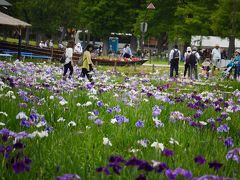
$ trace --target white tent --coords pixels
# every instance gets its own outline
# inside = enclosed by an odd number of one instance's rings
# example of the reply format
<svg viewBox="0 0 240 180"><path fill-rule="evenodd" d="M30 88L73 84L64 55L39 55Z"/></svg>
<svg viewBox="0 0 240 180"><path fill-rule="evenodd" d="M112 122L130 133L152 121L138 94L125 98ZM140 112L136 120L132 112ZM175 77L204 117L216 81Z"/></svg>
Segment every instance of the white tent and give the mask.
<svg viewBox="0 0 240 180"><path fill-rule="evenodd" d="M228 48L229 46L229 39L227 38L222 38L215 36L192 36L191 41L191 45L194 46L199 46L201 45L203 47L215 47L216 43L217 44L221 47ZM240 41L239 39L235 39L235 46L236 48L240 48Z"/></svg>

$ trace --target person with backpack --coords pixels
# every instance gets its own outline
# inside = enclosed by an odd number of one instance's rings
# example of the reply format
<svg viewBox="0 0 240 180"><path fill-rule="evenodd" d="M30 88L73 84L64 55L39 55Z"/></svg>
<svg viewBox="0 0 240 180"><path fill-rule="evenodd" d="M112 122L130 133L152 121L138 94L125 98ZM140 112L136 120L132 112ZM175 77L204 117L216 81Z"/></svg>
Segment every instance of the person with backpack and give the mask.
<svg viewBox="0 0 240 180"><path fill-rule="evenodd" d="M174 77L173 76L173 72L175 69L175 77L178 77L179 61L181 59L181 55L177 45L176 44L172 50L171 50L169 55L170 69L170 78Z"/></svg>
<svg viewBox="0 0 240 180"><path fill-rule="evenodd" d="M72 61L73 53L74 43L73 41L69 41L66 48L65 53L66 58L64 64L64 68L63 79L66 80L66 74L69 68L70 71L69 76L69 80L72 76L73 72L73 59Z"/></svg>
<svg viewBox="0 0 240 180"><path fill-rule="evenodd" d="M197 64L198 66L198 61L200 60L200 56L198 52L197 53L197 49L198 48L194 47L192 48L192 52L190 56L189 56L190 72L190 78L193 79L192 76L194 70L195 77L196 81L198 78L198 68Z"/></svg>
<svg viewBox="0 0 240 180"><path fill-rule="evenodd" d="M188 71L188 77L190 77L190 69L189 58L191 54L192 50L191 51L191 47L187 47L187 50L184 55L184 66L185 64L184 69L184 79Z"/></svg>

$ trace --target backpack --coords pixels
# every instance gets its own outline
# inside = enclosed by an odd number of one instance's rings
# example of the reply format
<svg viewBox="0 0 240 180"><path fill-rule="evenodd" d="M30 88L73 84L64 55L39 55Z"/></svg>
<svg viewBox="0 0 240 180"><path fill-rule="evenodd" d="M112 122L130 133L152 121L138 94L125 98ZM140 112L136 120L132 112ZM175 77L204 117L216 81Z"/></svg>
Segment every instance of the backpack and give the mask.
<svg viewBox="0 0 240 180"><path fill-rule="evenodd" d="M189 64L192 65L196 65L197 64L196 51L195 53L191 53L188 59L189 59Z"/></svg>
<svg viewBox="0 0 240 180"><path fill-rule="evenodd" d="M173 58L173 61L178 61L179 59L179 51L178 50L174 50L173 56L172 60Z"/></svg>
<svg viewBox="0 0 240 180"><path fill-rule="evenodd" d="M185 62L186 60L186 64L190 64L190 55L192 54L187 54L186 57Z"/></svg>
<svg viewBox="0 0 240 180"><path fill-rule="evenodd" d="M60 59L60 63L63 63L61 64L65 63L67 56L66 58L66 53L64 52Z"/></svg>

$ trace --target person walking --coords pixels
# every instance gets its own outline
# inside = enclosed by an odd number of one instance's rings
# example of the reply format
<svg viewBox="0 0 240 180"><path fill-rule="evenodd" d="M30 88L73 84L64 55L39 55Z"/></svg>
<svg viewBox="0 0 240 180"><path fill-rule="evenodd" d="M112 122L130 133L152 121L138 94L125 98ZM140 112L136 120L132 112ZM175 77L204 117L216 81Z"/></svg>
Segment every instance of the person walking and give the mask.
<svg viewBox="0 0 240 180"><path fill-rule="evenodd" d="M72 57L73 59L73 53L74 43L73 41L69 41L67 45L67 47L65 51L66 59L64 64L64 68L63 79L66 80L66 74L69 68L70 72L68 78L70 79L72 77L73 71L73 62Z"/></svg>
<svg viewBox="0 0 240 180"><path fill-rule="evenodd" d="M191 54L192 50L191 51L191 47L187 47L187 50L184 55L184 79L188 71L188 77L190 77L190 67L189 58Z"/></svg>
<svg viewBox="0 0 240 180"><path fill-rule="evenodd" d="M216 68L217 66L219 70L220 66L219 63L220 65L221 56L221 52L219 46L220 45L216 45L214 49L213 49L211 53L213 68L212 72L214 75L214 72Z"/></svg>
<svg viewBox="0 0 240 180"><path fill-rule="evenodd" d="M81 77L83 77L83 79L86 75L87 77L90 82L92 81L92 76L91 78L90 72L93 71L93 64L91 58L91 53L94 49L94 46L92 44L88 44L85 49L84 53L83 54L83 63Z"/></svg>
<svg viewBox="0 0 240 180"><path fill-rule="evenodd" d="M176 44L172 50L171 50L169 55L170 69L170 78L174 77L173 76L173 73L175 69L175 77L178 77L179 61L181 57L180 50L179 52L178 47Z"/></svg>
<svg viewBox="0 0 240 180"><path fill-rule="evenodd" d="M198 61L200 60L200 56L198 52L197 53L197 49L198 48L194 47L192 48L192 52L189 58L190 68L190 78L193 79L192 76L194 70L195 78L197 81L198 77Z"/></svg>

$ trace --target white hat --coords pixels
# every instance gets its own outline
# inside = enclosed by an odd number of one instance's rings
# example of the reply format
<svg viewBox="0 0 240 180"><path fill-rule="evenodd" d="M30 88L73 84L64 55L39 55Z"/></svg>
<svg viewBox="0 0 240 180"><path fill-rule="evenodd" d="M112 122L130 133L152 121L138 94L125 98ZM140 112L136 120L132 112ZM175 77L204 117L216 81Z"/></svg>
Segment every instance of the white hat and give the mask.
<svg viewBox="0 0 240 180"><path fill-rule="evenodd" d="M193 51L197 51L197 47L193 47L192 51L193 49Z"/></svg>
<svg viewBox="0 0 240 180"><path fill-rule="evenodd" d="M210 62L208 61L204 61L202 64L202 66L210 66Z"/></svg>
<svg viewBox="0 0 240 180"><path fill-rule="evenodd" d="M240 55L240 49L236 49L235 52L238 52Z"/></svg>
<svg viewBox="0 0 240 180"><path fill-rule="evenodd" d="M191 51L191 47L187 47L187 51Z"/></svg>

